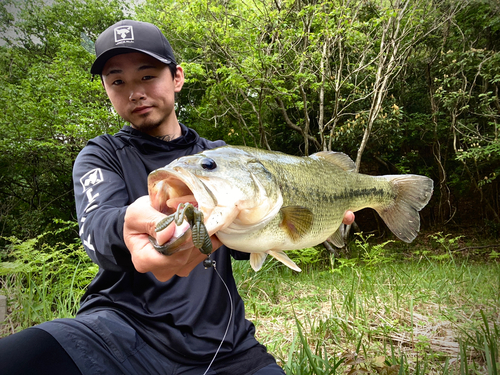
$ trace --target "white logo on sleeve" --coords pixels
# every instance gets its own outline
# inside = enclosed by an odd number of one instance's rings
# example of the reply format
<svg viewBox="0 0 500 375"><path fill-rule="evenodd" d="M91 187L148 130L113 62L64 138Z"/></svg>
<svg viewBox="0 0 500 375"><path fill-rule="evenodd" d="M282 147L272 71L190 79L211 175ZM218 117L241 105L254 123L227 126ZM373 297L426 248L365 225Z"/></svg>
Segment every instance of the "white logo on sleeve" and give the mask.
<svg viewBox="0 0 500 375"><path fill-rule="evenodd" d="M92 170L85 174L80 180L81 184L83 188L83 192L85 192L95 186L102 182L103 182L103 176L102 172L100 168L99 168Z"/></svg>
<svg viewBox="0 0 500 375"><path fill-rule="evenodd" d="M80 180L83 189L82 193L84 193L87 200L87 204L84 210L85 215L99 206L96 202L96 199L99 195L99 193L93 193L94 187L104 181L102 171L99 167L86 173ZM83 216L80 221L81 222L80 229L80 235L83 241L84 246L90 250L95 252L95 248L92 242L90 233L85 239L85 224L86 216Z"/></svg>
<svg viewBox="0 0 500 375"><path fill-rule="evenodd" d="M89 250L94 251L96 250L91 242L90 234L89 234L87 239L83 239L83 243ZM84 217L82 217L81 221L81 225L79 235L82 236L84 232L85 222L86 218Z"/></svg>

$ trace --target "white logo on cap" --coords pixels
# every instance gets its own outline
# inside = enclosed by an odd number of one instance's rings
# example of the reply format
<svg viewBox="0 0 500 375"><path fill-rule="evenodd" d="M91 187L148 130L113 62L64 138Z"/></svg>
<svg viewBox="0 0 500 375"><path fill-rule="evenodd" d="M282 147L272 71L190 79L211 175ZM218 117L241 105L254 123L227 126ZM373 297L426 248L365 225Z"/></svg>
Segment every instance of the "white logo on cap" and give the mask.
<svg viewBox="0 0 500 375"><path fill-rule="evenodd" d="M114 29L115 41L116 44L124 43L134 41L134 37L133 28L132 26L121 26Z"/></svg>

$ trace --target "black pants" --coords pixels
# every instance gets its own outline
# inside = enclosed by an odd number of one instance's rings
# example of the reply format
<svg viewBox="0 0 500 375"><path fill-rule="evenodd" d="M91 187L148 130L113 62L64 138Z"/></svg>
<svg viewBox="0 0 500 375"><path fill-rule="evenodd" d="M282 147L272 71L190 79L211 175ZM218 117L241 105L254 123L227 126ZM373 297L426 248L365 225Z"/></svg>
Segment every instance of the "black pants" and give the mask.
<svg viewBox="0 0 500 375"><path fill-rule="evenodd" d="M32 327L7 337L0 339L0 375L83 375L73 360L66 351L52 335L42 329ZM265 366L253 374L255 375L284 375L283 371L276 363ZM105 373L109 375L121 374L125 373L110 365L110 370ZM201 375L204 373L205 366L194 370L194 373ZM127 371L139 375L147 374L147 372L140 371L140 373ZM211 370L208 374L214 375L220 372ZM232 374L240 373L240 371L235 372L228 370ZM96 357L103 353L96 352ZM91 375L92 371L86 371L87 374ZM228 372L226 368L224 373Z"/></svg>
<svg viewBox="0 0 500 375"><path fill-rule="evenodd" d="M41 329L33 328L29 328L16 334L0 339L0 375L81 375L81 373L72 359L53 336Z"/></svg>

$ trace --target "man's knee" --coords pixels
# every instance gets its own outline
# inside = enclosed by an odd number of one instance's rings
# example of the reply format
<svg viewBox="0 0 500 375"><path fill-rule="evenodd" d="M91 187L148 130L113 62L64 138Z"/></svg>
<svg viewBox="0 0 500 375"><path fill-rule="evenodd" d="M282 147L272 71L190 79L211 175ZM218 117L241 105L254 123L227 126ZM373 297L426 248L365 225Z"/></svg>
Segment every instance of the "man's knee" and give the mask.
<svg viewBox="0 0 500 375"><path fill-rule="evenodd" d="M61 346L55 338L44 330L33 327L24 330L0 340L0 375L14 374L25 375L36 373L42 375L56 375L60 374L69 375L81 375L81 373L71 358Z"/></svg>
<svg viewBox="0 0 500 375"><path fill-rule="evenodd" d="M255 373L253 374L256 375L281 375L285 374L284 370L279 366L276 364L271 364L261 369Z"/></svg>

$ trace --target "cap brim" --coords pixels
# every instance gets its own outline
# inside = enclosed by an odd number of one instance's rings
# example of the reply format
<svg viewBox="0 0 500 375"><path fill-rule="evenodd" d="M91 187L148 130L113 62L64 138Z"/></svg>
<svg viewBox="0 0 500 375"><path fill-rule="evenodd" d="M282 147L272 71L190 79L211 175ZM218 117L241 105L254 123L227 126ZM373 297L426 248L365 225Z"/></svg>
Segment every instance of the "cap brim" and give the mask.
<svg viewBox="0 0 500 375"><path fill-rule="evenodd" d="M172 63L173 61L160 56L151 52L131 47L116 47L118 48L113 48L106 51L97 57L92 66L90 70L91 74L101 74L105 64L111 58L117 55L135 52L140 52L148 55L154 58L167 65Z"/></svg>

